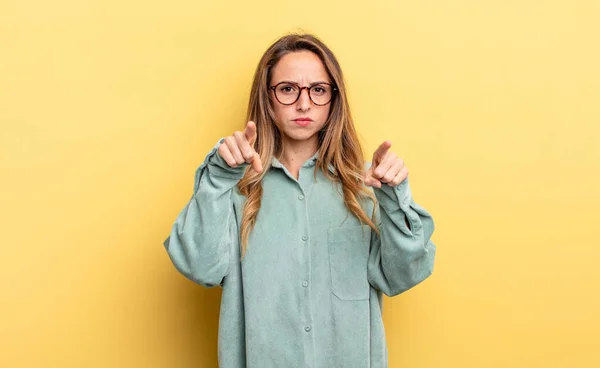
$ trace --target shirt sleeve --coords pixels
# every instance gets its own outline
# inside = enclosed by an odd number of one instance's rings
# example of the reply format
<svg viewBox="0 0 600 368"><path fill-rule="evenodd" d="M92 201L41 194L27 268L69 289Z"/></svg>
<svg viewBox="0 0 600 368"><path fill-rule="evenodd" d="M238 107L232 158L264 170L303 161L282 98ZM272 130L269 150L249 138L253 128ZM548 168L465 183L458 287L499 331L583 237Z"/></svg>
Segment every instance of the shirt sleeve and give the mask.
<svg viewBox="0 0 600 368"><path fill-rule="evenodd" d="M217 152L218 146L224 142L222 137L207 155L204 161L197 169L195 173L193 194L191 198L179 214L174 223L170 234L163 243L171 260L178 271L191 280L206 287L222 286L223 279L229 271L230 265L231 247L238 244L238 236L237 223L232 200L232 191L244 174L247 164L242 164L235 168L230 168Z"/></svg>
<svg viewBox="0 0 600 368"><path fill-rule="evenodd" d="M388 296L395 296L415 286L432 274L436 250L435 244L430 240L434 229L434 223L431 215L413 200L408 178L394 188L383 183L382 188L372 188L379 204L376 209L376 217L380 231L380 235L373 231L371 235L371 241L368 268L369 283L375 288L380 290Z"/></svg>

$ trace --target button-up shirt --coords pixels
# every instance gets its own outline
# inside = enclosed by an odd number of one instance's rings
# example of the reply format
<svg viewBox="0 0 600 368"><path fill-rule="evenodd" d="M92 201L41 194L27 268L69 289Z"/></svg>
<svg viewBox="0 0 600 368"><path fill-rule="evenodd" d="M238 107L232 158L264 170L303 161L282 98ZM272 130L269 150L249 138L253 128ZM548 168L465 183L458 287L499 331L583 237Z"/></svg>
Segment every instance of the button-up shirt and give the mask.
<svg viewBox="0 0 600 368"><path fill-rule="evenodd" d="M195 172L193 195L178 216L164 245L175 267L189 279L206 287L222 286L221 304L218 335L218 359L220 368L387 368L387 349L382 314L382 295L395 296L417 285L432 273L436 247L430 238L435 228L431 215L413 200L407 178L396 187L369 188L376 196L376 223L380 230L380 235L356 218L345 206L341 184L327 179L316 163L319 152L302 164L297 180L275 157L262 180L263 194L255 225L249 236L245 256L241 259L240 234L243 206L246 199L236 186L244 174L247 163L232 169L217 153L221 138ZM366 198L360 202L367 215L371 215L374 203Z"/></svg>

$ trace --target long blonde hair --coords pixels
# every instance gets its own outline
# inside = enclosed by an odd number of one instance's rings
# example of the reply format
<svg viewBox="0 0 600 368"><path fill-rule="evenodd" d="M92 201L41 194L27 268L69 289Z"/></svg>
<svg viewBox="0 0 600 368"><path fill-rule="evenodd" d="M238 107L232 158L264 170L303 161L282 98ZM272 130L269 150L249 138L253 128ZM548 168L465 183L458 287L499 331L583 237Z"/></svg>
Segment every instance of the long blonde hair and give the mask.
<svg viewBox="0 0 600 368"><path fill-rule="evenodd" d="M376 200L372 192L366 189L363 184L364 163L363 152L351 116L342 70L336 58L330 49L313 34L291 34L282 37L272 44L263 55L256 69L250 95L247 119L255 122L257 127L257 137L254 147L262 160L264 171L260 174L253 170L248 169L238 185L239 190L247 199L243 209L241 231L242 259L245 253L249 235L255 224L261 204L262 192L262 178L270 168L272 158L279 155L282 150L281 134L275 123L275 113L270 101L268 88L274 67L285 54L306 50L313 52L321 59L337 91L331 103L329 115L323 129L317 134L320 149L316 167L320 169L329 180L341 182L343 190L343 199L348 210L362 222L368 224L374 231L379 232L374 222ZM358 200L369 198L374 204L371 218L366 215ZM329 170L329 164L335 169L333 174Z"/></svg>

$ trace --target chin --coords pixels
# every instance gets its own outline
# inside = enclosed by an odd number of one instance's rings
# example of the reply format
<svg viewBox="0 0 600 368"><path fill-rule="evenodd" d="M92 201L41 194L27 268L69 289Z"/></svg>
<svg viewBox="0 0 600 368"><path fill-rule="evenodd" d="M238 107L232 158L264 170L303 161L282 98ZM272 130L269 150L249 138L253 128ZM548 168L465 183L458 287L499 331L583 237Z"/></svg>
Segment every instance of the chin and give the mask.
<svg viewBox="0 0 600 368"><path fill-rule="evenodd" d="M308 131L304 131L300 132L296 131L291 131L293 132L285 132L286 136L290 139L294 140L299 141L307 140L313 137L316 133L317 132Z"/></svg>

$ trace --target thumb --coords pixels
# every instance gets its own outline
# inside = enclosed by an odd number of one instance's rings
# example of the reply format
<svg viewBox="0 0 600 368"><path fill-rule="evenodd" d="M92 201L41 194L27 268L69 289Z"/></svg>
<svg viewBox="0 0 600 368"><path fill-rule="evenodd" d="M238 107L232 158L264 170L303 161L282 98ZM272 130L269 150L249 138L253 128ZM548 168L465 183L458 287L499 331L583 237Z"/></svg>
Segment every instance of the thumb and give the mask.
<svg viewBox="0 0 600 368"><path fill-rule="evenodd" d="M381 182L373 177L373 166L372 166L366 171L365 175L364 182L365 185L374 187L381 188Z"/></svg>
<svg viewBox="0 0 600 368"><path fill-rule="evenodd" d="M251 163L253 169L259 174L263 172L263 168L260 156L259 155L257 152L254 152L254 156Z"/></svg>
<svg viewBox="0 0 600 368"><path fill-rule="evenodd" d="M256 124L252 121L249 121L246 126L244 133L246 138L252 148L256 140L257 136Z"/></svg>

